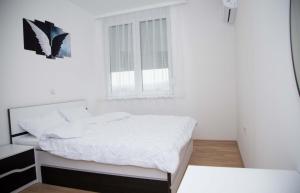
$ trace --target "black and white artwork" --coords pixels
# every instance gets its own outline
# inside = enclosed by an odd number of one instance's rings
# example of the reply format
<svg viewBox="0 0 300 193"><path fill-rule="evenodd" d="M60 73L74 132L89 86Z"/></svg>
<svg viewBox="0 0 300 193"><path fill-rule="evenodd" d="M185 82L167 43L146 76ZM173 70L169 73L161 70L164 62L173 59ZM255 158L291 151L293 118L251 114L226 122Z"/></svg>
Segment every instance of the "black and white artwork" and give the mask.
<svg viewBox="0 0 300 193"><path fill-rule="evenodd" d="M70 34L63 31L61 28L57 27L52 23L47 21L43 22L36 20L33 21L23 18L23 25L24 45L24 49L29 50L35 51L37 54L46 56L46 58L53 59L58 58L71 57L70 38Z"/></svg>

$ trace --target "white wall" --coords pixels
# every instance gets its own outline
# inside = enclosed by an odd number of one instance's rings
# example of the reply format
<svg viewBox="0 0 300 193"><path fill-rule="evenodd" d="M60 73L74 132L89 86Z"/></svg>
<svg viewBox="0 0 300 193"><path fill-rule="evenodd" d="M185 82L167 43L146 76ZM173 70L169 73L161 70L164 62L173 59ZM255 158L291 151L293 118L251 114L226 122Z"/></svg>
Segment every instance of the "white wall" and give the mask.
<svg viewBox="0 0 300 193"><path fill-rule="evenodd" d="M0 121L0 144L4 144L9 143L8 125L7 118L6 109L10 107L46 103L84 98L89 98L94 95L91 86L92 65L92 48L94 24L92 16L86 13L79 8L68 1L60 0L54 0L50 1L44 0L28 0L24 1L18 0L0 0L0 21L1 25L0 32ZM66 32L71 33L71 58L57 59L53 60L44 58L45 56L36 55L34 51L23 50L23 27L22 18L33 20L36 19L42 21L46 20L52 22L57 26L62 28ZM50 89L55 89L56 95L50 95Z"/></svg>
<svg viewBox="0 0 300 193"><path fill-rule="evenodd" d="M297 91L293 70L291 57L289 29L289 0L240 0L236 25L238 58L237 62L238 70L238 93L239 133L238 140L243 158L247 167L270 168L276 168L295 169L300 162L300 98Z"/></svg>
<svg viewBox="0 0 300 193"><path fill-rule="evenodd" d="M98 89L102 91L99 103L99 112L118 111L126 111L141 114L146 113L165 114L188 115L193 117L200 122L194 134L194 138L203 139L236 139L236 133L237 129L236 122L236 84L235 61L235 41L234 27L223 22L222 2L219 0L189 0L188 4L177 7L176 10L180 16L182 26L177 26L177 28L182 30L182 44L177 44L175 49L176 55L182 54L183 62L177 62L176 71L180 71L177 75L176 89L180 90L175 98L171 99L145 99L122 101L109 101L105 100L105 80L103 55L101 47L97 48L97 57L96 59L98 66L96 82L99 83ZM98 44L103 45L103 40L99 39ZM101 37L101 29L96 33Z"/></svg>

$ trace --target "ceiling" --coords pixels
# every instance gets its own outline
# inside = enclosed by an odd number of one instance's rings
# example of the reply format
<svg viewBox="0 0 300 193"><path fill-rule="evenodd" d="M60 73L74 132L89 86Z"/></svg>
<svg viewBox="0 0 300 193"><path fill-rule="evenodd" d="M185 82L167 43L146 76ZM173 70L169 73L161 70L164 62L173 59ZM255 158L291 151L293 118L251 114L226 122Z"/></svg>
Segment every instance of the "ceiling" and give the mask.
<svg viewBox="0 0 300 193"><path fill-rule="evenodd" d="M170 4L181 3L186 1L188 0L69 0L73 3L84 9L89 12L96 17L99 16L99 17L108 15L112 15L118 13L127 12L127 11L139 9L147 7L153 7L166 4Z"/></svg>

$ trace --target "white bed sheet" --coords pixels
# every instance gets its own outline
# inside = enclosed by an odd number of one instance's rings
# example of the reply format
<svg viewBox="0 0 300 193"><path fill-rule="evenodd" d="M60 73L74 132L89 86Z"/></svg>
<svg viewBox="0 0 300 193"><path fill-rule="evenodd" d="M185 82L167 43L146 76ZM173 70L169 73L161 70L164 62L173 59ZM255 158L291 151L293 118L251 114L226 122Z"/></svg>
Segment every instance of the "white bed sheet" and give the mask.
<svg viewBox="0 0 300 193"><path fill-rule="evenodd" d="M32 146L38 148L39 148L38 141L38 139L34 136L30 134L25 134L27 135L23 135L13 138L13 142L14 144L23 145Z"/></svg>
<svg viewBox="0 0 300 193"><path fill-rule="evenodd" d="M180 152L184 145L191 139L193 130L196 124L195 120L189 117L169 116L144 115L132 116L128 118L103 124L104 123L85 125L86 131L82 137L78 138L67 139L49 138L45 137L39 140L39 146L44 150L56 155L71 159L93 161L106 164L138 166L148 168L154 168L166 172L174 173L177 169L180 159ZM83 121L88 124L87 120Z"/></svg>

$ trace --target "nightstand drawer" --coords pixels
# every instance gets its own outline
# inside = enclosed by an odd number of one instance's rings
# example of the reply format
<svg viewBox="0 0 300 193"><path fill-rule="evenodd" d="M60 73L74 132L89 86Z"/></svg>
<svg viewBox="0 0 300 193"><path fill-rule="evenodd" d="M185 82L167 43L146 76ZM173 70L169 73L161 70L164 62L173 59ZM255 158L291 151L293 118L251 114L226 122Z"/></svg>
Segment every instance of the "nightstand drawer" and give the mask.
<svg viewBox="0 0 300 193"><path fill-rule="evenodd" d="M0 160L0 175L2 175L10 171L17 169L22 169L34 164L35 162L34 154L34 150L32 149L27 151L8 157L4 159Z"/></svg>
<svg viewBox="0 0 300 193"><path fill-rule="evenodd" d="M0 179L0 185L1 193L8 193L18 188L23 186L32 181L36 179L36 171L34 166L24 171L18 172L13 173L4 177Z"/></svg>

